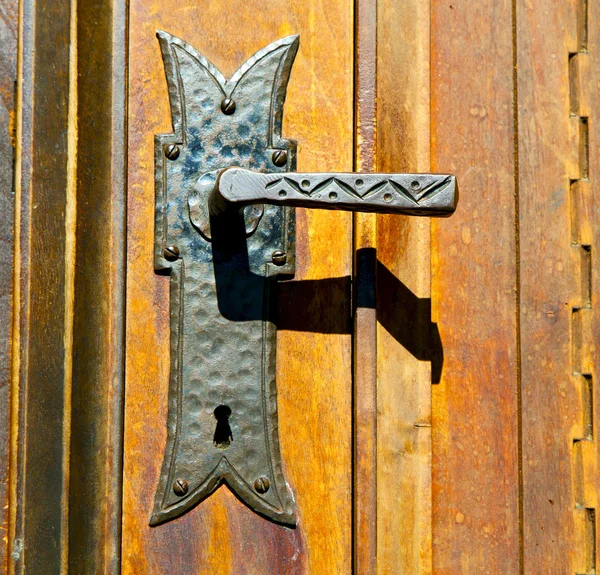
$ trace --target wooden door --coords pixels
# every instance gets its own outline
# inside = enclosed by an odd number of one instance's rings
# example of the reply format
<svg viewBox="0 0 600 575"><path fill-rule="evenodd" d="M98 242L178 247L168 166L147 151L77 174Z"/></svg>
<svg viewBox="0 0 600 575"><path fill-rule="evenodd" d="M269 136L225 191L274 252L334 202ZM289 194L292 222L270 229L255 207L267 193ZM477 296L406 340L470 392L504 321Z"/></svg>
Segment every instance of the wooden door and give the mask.
<svg viewBox="0 0 600 575"><path fill-rule="evenodd" d="M0 549L4 573L247 574L457 574L590 575L598 571L597 502L597 326L598 148L600 9L598 0L444 0L217 1L179 0L0 0L3 38L0 87L5 151L0 159L3 239L0 309L0 508L4 535ZM448 172L456 174L462 195L457 212L448 220L297 210L296 276L280 288L277 376L280 442L285 475L297 502L297 528L279 526L251 512L225 486L180 518L152 528L149 522L166 442L169 374L169 278L154 273L154 134L171 132L169 103L156 29L184 38L229 77L248 57L277 38L299 33L301 46L291 75L282 135L298 142L298 171Z"/></svg>
<svg viewBox="0 0 600 575"><path fill-rule="evenodd" d="M154 134L171 131L164 70L154 32L161 28L193 45L228 76L256 51L275 39L294 33L300 34L300 48L292 74L285 111L283 135L298 140L298 171L350 171L375 169L376 155L374 90L376 83L376 5L367 1L355 11L351 2L271 3L267 6L242 2L201 6L194 2L169 3L141 0L130 4L129 172L127 330L123 522L123 571L127 573L350 573L356 560L358 572L371 572L377 553L377 488L393 493L399 480L413 495L408 517L398 513L396 498L381 500L380 564L430 569L430 422L428 366L406 358L398 339L411 336L396 327L403 319L393 312L394 301L408 293L415 300L427 296L429 222L403 223L396 218L382 219L379 232L389 243L380 250L386 257L380 276L391 300L385 304L388 330L401 332L377 345L374 302L354 313L353 292L356 252L377 246L377 222L374 216L353 217L350 213L299 210L297 222L297 270L294 279L281 285L277 375L279 428L284 470L298 505L298 527L292 530L268 522L250 512L224 487L181 519L156 527L149 527L148 518L157 484L166 438L169 355L169 279L152 274L154 199ZM401 147L390 152L385 170L427 169L426 160ZM410 235L420 260L408 269L401 254L402 234ZM384 413L376 436L375 384L378 352L382 369L379 399ZM404 91L404 98L417 100L427 66L409 72L418 81L415 92ZM408 319L416 331L429 328L422 310ZM374 292L375 263L372 258L365 283L367 292ZM391 543L398 538L415 542L400 550ZM396 384L399 367L408 379L400 390ZM375 462L376 441L380 441L381 474ZM398 274L412 275L408 287L399 282ZM397 98L391 86L381 90L389 98ZM400 461L397 449L408 451L407 462ZM364 48L365 55L357 57L355 48ZM399 17L409 19L413 7Z"/></svg>

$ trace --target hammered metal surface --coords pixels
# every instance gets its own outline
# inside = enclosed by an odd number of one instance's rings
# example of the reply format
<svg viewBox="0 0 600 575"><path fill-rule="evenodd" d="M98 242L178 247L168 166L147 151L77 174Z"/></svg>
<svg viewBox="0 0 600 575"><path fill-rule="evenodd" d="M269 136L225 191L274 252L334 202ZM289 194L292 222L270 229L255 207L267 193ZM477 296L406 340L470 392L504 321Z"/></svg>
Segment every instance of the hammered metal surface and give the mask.
<svg viewBox="0 0 600 575"><path fill-rule="evenodd" d="M156 194L155 269L170 274L171 360L167 446L151 521L152 526L181 515L215 491L224 482L250 508L275 522L295 526L294 501L282 473L277 428L277 403L275 381L275 328L271 303L278 275L292 276L294 257L294 218L292 208L267 206L211 218L206 210L210 185L203 185L212 172L235 165L257 171L284 172L295 168L295 143L280 138L283 106L289 74L299 44L296 35L277 41L252 57L228 80L194 48L165 32L158 32L169 90L174 133L155 138ZM280 168L273 164L273 151L280 149L287 150L288 163ZM282 249L287 255L287 265L278 267L271 263L272 252ZM179 259L171 263L163 257L167 245L179 248ZM227 422L219 424L214 410L226 405L230 414ZM217 441L219 425L228 425L232 441ZM235 101L234 114L223 113L220 105L226 97ZM260 494L254 486L258 478L266 478L270 489ZM185 480L189 486L185 494L172 487L177 480ZM179 146L179 155L170 152L171 160L165 154L171 144Z"/></svg>

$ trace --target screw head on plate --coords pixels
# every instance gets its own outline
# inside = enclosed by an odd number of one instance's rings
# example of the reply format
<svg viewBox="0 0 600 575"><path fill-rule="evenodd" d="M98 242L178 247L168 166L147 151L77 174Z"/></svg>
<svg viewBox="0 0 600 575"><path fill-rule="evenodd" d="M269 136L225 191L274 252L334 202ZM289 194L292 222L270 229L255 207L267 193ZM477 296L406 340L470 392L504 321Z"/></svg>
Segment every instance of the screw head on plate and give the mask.
<svg viewBox="0 0 600 575"><path fill-rule="evenodd" d="M259 493L262 494L266 493L269 489L270 487L270 483L268 478L264 477L259 477L259 478L255 480L254 485L255 490Z"/></svg>
<svg viewBox="0 0 600 575"><path fill-rule="evenodd" d="M180 252L177 246L169 246L164 249L164 257L169 261L176 261L179 257Z"/></svg>
<svg viewBox="0 0 600 575"><path fill-rule="evenodd" d="M282 167L286 165L287 163L287 151L285 150L275 150L273 153L272 158L273 164L278 167Z"/></svg>
<svg viewBox="0 0 600 575"><path fill-rule="evenodd" d="M169 144L166 149L165 152L166 157L170 160L175 160L179 157L180 151L180 147L176 144Z"/></svg>
<svg viewBox="0 0 600 575"><path fill-rule="evenodd" d="M273 252L272 257L272 261L275 265L280 266L286 265L285 264L287 260L287 254L281 250L277 250Z"/></svg>
<svg viewBox="0 0 600 575"><path fill-rule="evenodd" d="M185 479L179 478L173 482L173 490L176 495L180 496L184 496L188 492L189 486L188 482Z"/></svg>
<svg viewBox="0 0 600 575"><path fill-rule="evenodd" d="M231 115L235 112L236 106L236 104L234 100L230 98L226 98L222 100L221 105L221 109L223 113L227 115Z"/></svg>

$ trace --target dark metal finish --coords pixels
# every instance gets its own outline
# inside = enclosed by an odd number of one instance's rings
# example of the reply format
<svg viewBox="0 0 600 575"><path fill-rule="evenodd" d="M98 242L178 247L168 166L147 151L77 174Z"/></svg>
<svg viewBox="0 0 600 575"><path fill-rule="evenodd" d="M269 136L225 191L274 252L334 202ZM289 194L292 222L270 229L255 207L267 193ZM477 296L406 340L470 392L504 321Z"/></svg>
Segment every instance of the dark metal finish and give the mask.
<svg viewBox="0 0 600 575"><path fill-rule="evenodd" d="M165 153L166 157L171 160L175 160L179 157L180 151L180 149L178 145L174 144L171 144L166 147Z"/></svg>
<svg viewBox="0 0 600 575"><path fill-rule="evenodd" d="M167 33L158 32L168 82L174 133L156 137L156 219L155 268L171 273L171 363L167 446L151 521L152 526L181 515L226 483L251 509L276 522L294 526L293 500L282 473L277 430L277 407L275 381L275 326L273 322L273 294L278 275L293 276L294 222L292 209L273 206L250 208L226 218L213 218L208 212L208 196L214 186L218 170L237 165L256 170L273 170L272 157L274 149L287 149L290 170L295 166L295 144L280 137L285 90L299 41L295 36L276 41L252 57L228 80L194 48ZM181 153L176 163L167 160L163 151L169 144L178 144ZM182 497L173 492L173 481L184 477L190 488ZM289 254L286 266L275 266L270 259L277 249ZM257 477L269 477L270 488L262 494L253 489ZM163 256L166 246L177 245L180 257L172 263ZM233 106L221 102L235 98L236 114L228 115Z"/></svg>
<svg viewBox="0 0 600 575"><path fill-rule="evenodd" d="M239 168L231 168L220 173L209 200L209 209L215 216L228 210L263 203L311 208L315 208L442 217L449 216L455 211L458 198L455 177L451 175L429 174L363 174L341 173L301 173L279 174L259 173Z"/></svg>
<svg viewBox="0 0 600 575"><path fill-rule="evenodd" d="M226 98L222 100L221 105L221 109L223 113L227 115L233 115L236 109L236 104L234 100L230 98Z"/></svg>
<svg viewBox="0 0 600 575"><path fill-rule="evenodd" d="M282 167L286 165L287 163L287 152L284 150L275 150L272 156L273 164L278 167Z"/></svg>
<svg viewBox="0 0 600 575"><path fill-rule="evenodd" d="M287 254L281 250L276 250L272 255L272 261L275 265L280 266L285 265L287 261Z"/></svg>
<svg viewBox="0 0 600 575"><path fill-rule="evenodd" d="M294 174L296 145L280 138L286 86L299 41L295 35L273 43L253 56L228 80L194 48L165 32L158 32L169 88L174 133L156 137L156 182L155 269L171 274L171 363L167 446L150 525L180 516L225 483L253 510L275 522L294 526L293 500L283 476L278 440L275 371L276 334L273 299L278 278L294 274L294 206L428 216L448 216L456 209L457 189L454 176L433 174ZM166 162L163 148L177 145L181 154L178 162ZM185 491L180 482L186 477Z"/></svg>
<svg viewBox="0 0 600 575"><path fill-rule="evenodd" d="M167 246L164 251L164 258L170 262L176 261L179 257L179 250L177 246Z"/></svg>
<svg viewBox="0 0 600 575"><path fill-rule="evenodd" d="M173 486L173 490L176 495L180 497L186 495L189 489L189 483L184 479L179 478L174 481Z"/></svg>
<svg viewBox="0 0 600 575"><path fill-rule="evenodd" d="M266 493L269 489L270 487L270 483L267 477L259 477L254 483L254 487L257 492L262 494Z"/></svg>

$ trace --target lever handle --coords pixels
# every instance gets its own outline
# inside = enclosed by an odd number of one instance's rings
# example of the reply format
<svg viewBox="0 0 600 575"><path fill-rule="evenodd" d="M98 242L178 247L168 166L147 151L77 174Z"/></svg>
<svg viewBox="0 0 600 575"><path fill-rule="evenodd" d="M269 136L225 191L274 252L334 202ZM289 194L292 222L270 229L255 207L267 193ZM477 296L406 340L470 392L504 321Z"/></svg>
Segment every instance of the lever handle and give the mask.
<svg viewBox="0 0 600 575"><path fill-rule="evenodd" d="M209 199L209 211L216 216L234 207L239 209L251 204L271 204L298 207L438 217L448 217L455 211L458 200L458 191L455 176L446 174L327 173L261 173L235 167L221 171Z"/></svg>

